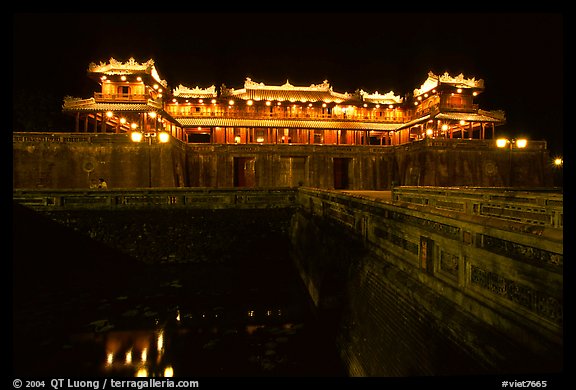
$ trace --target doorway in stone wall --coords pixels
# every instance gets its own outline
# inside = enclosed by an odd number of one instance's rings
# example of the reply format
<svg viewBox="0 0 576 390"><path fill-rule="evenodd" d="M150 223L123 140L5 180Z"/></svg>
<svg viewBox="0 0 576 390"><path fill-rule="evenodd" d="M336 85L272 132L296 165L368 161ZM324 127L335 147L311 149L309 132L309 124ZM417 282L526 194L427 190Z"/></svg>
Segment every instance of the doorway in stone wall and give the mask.
<svg viewBox="0 0 576 390"><path fill-rule="evenodd" d="M255 176L255 157L234 157L234 187L255 187L256 183Z"/></svg>
<svg viewBox="0 0 576 390"><path fill-rule="evenodd" d="M349 173L350 158L333 158L334 183L334 189L345 189L349 188Z"/></svg>

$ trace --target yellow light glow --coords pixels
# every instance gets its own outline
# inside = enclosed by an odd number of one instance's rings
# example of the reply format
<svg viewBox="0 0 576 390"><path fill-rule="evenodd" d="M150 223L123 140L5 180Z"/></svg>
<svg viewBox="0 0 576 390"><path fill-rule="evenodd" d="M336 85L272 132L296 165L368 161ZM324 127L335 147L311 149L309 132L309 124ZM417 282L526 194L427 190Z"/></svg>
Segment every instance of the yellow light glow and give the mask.
<svg viewBox="0 0 576 390"><path fill-rule="evenodd" d="M527 145L527 140L525 139L517 139L516 142L516 146L519 148L525 148Z"/></svg>
<svg viewBox="0 0 576 390"><path fill-rule="evenodd" d="M167 132L163 131L158 134L158 139L160 143L165 143L169 142L170 138L170 134Z"/></svg>
<svg viewBox="0 0 576 390"><path fill-rule="evenodd" d="M203 103L203 99L199 99L198 102L202 104Z"/></svg>
<svg viewBox="0 0 576 390"><path fill-rule="evenodd" d="M130 136L132 141L135 142L141 142L143 138L143 134L140 132L132 132Z"/></svg>
<svg viewBox="0 0 576 390"><path fill-rule="evenodd" d="M155 118L157 117L157 113L154 111L149 112L148 114L151 118Z"/></svg>
<svg viewBox="0 0 576 390"><path fill-rule="evenodd" d="M211 102L212 104L216 104L216 99L212 99Z"/></svg>
<svg viewBox="0 0 576 390"><path fill-rule="evenodd" d="M154 84L153 87L153 88L157 90L159 87L159 85L158 84Z"/></svg>
<svg viewBox="0 0 576 390"><path fill-rule="evenodd" d="M559 166L563 165L563 159L558 157L554 159L554 164L555 166Z"/></svg>
<svg viewBox="0 0 576 390"><path fill-rule="evenodd" d="M389 109L393 109L394 107L391 103L388 107Z"/></svg>
<svg viewBox="0 0 576 390"><path fill-rule="evenodd" d="M241 139L241 137L239 136L235 136L234 141L235 139L235 143L240 143Z"/></svg>
<svg viewBox="0 0 576 390"><path fill-rule="evenodd" d="M146 368L139 368L135 375L137 377L146 377L148 376L148 372Z"/></svg>
<svg viewBox="0 0 576 390"><path fill-rule="evenodd" d="M139 75L137 78L137 82L138 80L139 82L143 80L142 79Z"/></svg>
<svg viewBox="0 0 576 390"><path fill-rule="evenodd" d="M457 91L458 93L462 93L462 89L460 88L458 88Z"/></svg>
<svg viewBox="0 0 576 390"><path fill-rule="evenodd" d="M112 365L114 358L114 354L112 353L108 353L107 355L106 364L108 365Z"/></svg>
<svg viewBox="0 0 576 390"><path fill-rule="evenodd" d="M426 92L424 95L425 99L426 98L429 96Z"/></svg>
<svg viewBox="0 0 576 390"><path fill-rule="evenodd" d="M266 103L266 106L270 106L271 104L271 102L270 101L266 101L265 105Z"/></svg>
<svg viewBox="0 0 576 390"><path fill-rule="evenodd" d="M164 344L163 335L163 331L160 331L157 338L157 350L162 352Z"/></svg>
<svg viewBox="0 0 576 390"><path fill-rule="evenodd" d="M464 125L466 124L466 121L462 120L461 121L460 119L459 124L463 126Z"/></svg>
<svg viewBox="0 0 576 390"><path fill-rule="evenodd" d="M366 109L367 105L368 104L363 104L363 108L364 106Z"/></svg>
<svg viewBox="0 0 576 390"><path fill-rule="evenodd" d="M171 366L167 366L164 370L164 377L172 377L174 376L174 372L172 367Z"/></svg>
<svg viewBox="0 0 576 390"><path fill-rule="evenodd" d="M503 148L507 146L508 142L508 140L503 138L500 138L496 140L496 146L500 148Z"/></svg>
<svg viewBox="0 0 576 390"><path fill-rule="evenodd" d="M442 129L443 131L447 131L448 130L448 126L449 125L446 124L442 125Z"/></svg>
<svg viewBox="0 0 576 390"><path fill-rule="evenodd" d="M107 78L105 75L101 77L101 80L106 80Z"/></svg>
<svg viewBox="0 0 576 390"><path fill-rule="evenodd" d="M177 103L177 99L175 98L173 98L172 101L173 103Z"/></svg>
<svg viewBox="0 0 576 390"><path fill-rule="evenodd" d="M308 106L311 107L313 106L312 103L309 103Z"/></svg>
<svg viewBox="0 0 576 390"><path fill-rule="evenodd" d="M137 129L138 125L137 123L133 122L134 123L130 123L132 124L130 125L133 130Z"/></svg>
<svg viewBox="0 0 576 390"><path fill-rule="evenodd" d="M126 352L125 359L126 364L131 364L132 360L132 351L130 350Z"/></svg>
<svg viewBox="0 0 576 390"><path fill-rule="evenodd" d="M113 112L111 111L107 111L106 114L107 117L110 118L113 116Z"/></svg>
<svg viewBox="0 0 576 390"><path fill-rule="evenodd" d="M126 119L124 118L120 118L120 122L121 124L125 124L126 123Z"/></svg>
<svg viewBox="0 0 576 390"><path fill-rule="evenodd" d="M179 310L177 310L177 312L176 321L180 322L181 320L181 318Z"/></svg>
<svg viewBox="0 0 576 390"><path fill-rule="evenodd" d="M264 139L263 137L258 137L257 140L258 143L263 143Z"/></svg>
<svg viewBox="0 0 576 390"><path fill-rule="evenodd" d="M475 91L474 93L473 91L473 96L477 96L478 94L479 93Z"/></svg>
<svg viewBox="0 0 576 390"><path fill-rule="evenodd" d="M433 130L431 129L427 129L426 131L426 135L428 136L432 136L433 132Z"/></svg>
<svg viewBox="0 0 576 390"><path fill-rule="evenodd" d="M162 93L159 93L158 96L159 97L161 98L163 95Z"/></svg>
<svg viewBox="0 0 576 390"><path fill-rule="evenodd" d="M126 76L121 76L121 80L124 81L126 81Z"/></svg>
<svg viewBox="0 0 576 390"><path fill-rule="evenodd" d="M380 104L376 104L375 107L376 108L380 108Z"/></svg>
<svg viewBox="0 0 576 390"><path fill-rule="evenodd" d="M422 97L420 96L419 95L417 99L420 101L422 100Z"/></svg>
<svg viewBox="0 0 576 390"><path fill-rule="evenodd" d="M146 362L147 360L147 348L144 348L141 353L141 360L142 362Z"/></svg>
<svg viewBox="0 0 576 390"><path fill-rule="evenodd" d="M234 105L234 100L229 100L228 104L229 102L229 105Z"/></svg>
<svg viewBox="0 0 576 390"><path fill-rule="evenodd" d="M418 104L418 102L414 102L414 105L417 106Z"/></svg>

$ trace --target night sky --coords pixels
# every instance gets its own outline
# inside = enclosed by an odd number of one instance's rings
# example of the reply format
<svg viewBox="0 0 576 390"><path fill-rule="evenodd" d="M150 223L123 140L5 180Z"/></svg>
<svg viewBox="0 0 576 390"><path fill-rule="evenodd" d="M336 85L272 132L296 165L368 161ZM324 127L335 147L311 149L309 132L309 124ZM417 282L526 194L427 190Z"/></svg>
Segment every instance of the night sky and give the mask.
<svg viewBox="0 0 576 390"><path fill-rule="evenodd" d="M497 129L500 134L512 137L525 136L531 139L547 141L552 154L562 154L563 134L564 21L561 13L329 13L199 13L174 14L154 13L52 14L48 13L13 14L13 77L15 94L22 89L56 96L60 106L65 95L88 98L99 86L86 77L89 62L107 61L112 57L123 62L133 56L138 63L153 58L160 75L172 89L179 85L206 87L213 85L242 88L246 76L257 82L279 85L289 80L291 84L306 86L328 80L336 92L353 92L357 89L385 93L391 90L403 96L417 88L426 80L429 71L484 79L486 88L477 101L484 110L501 109L506 112L507 124Z"/></svg>

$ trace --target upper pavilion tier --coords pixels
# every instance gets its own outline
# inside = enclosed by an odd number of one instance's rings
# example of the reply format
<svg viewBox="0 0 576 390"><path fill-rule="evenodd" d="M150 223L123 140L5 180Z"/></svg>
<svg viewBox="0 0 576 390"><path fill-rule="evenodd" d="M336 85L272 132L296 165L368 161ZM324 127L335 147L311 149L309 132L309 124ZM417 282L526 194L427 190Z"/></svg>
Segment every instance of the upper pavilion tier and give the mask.
<svg viewBox="0 0 576 390"><path fill-rule="evenodd" d="M455 88L470 89L478 92L484 90L484 80L480 79L476 80L474 77L466 79L462 73L455 77L450 76L448 72L446 72L442 75L436 75L431 71L430 71L427 78L420 88L414 89L413 96L417 97L438 88L442 85L447 85Z"/></svg>
<svg viewBox="0 0 576 390"><path fill-rule="evenodd" d="M148 76L153 80L165 88L169 87L166 80L162 80L155 66L153 58L147 61L139 64L134 58L130 58L127 62L118 61L114 58L110 58L109 62L101 62L97 64L93 62L89 64L88 71L88 75L99 80L104 81L111 77L119 78L129 76L129 75Z"/></svg>

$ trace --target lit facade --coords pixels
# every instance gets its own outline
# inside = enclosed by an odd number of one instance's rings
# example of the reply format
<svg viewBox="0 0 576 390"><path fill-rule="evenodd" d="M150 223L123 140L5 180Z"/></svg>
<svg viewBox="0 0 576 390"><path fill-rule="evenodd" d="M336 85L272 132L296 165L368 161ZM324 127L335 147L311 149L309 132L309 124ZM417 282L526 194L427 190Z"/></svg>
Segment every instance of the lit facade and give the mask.
<svg viewBox="0 0 576 390"><path fill-rule="evenodd" d="M422 85L403 97L391 91L387 93L356 91L352 93L335 91L328 81L308 86L294 86L287 81L284 85L266 85L247 78L240 90L223 86L191 87L180 84L173 89L160 77L153 60L138 64L133 58L124 63L111 58L107 63L89 64L88 76L100 84L101 89L88 99L68 97L64 98L63 111L75 116L75 131L101 133L142 133L153 136L161 132L166 132L185 143L232 144L283 144L360 145L397 145L426 138L494 139L495 127L505 123L504 111L486 111L479 108L474 99L484 90L484 80L459 76L453 77L448 74L438 75L430 72Z"/></svg>

